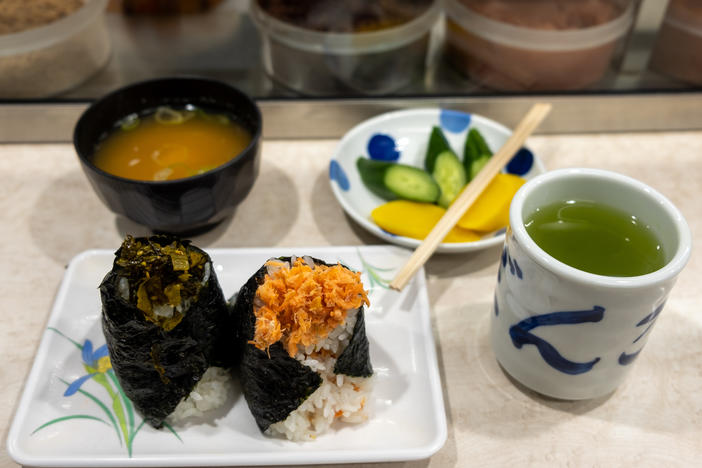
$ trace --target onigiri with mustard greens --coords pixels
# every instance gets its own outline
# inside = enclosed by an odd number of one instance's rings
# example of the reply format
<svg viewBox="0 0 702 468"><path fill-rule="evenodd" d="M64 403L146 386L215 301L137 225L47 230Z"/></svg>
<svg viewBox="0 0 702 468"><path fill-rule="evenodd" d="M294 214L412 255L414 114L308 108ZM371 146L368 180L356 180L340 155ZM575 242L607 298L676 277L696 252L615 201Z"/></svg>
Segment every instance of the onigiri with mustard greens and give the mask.
<svg viewBox="0 0 702 468"><path fill-rule="evenodd" d="M113 266L101 283L102 325L112 366L125 394L149 424L159 429L169 417L176 419L198 416L223 404L231 391L231 376L224 368L232 366L233 356L227 349L228 338L223 335L229 326L229 311L209 256L202 250L183 240L168 236L156 236L139 238L127 237L115 254Z"/></svg>

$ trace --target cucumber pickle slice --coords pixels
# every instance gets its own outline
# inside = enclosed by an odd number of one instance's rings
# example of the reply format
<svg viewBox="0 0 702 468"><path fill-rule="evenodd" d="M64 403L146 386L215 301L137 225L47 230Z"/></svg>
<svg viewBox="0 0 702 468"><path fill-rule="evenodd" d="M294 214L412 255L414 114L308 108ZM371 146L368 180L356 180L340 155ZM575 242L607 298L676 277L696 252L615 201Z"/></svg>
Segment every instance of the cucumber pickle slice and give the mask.
<svg viewBox="0 0 702 468"><path fill-rule="evenodd" d="M384 179L386 187L394 193L400 198L420 202L434 203L438 198L440 193L439 187L429 174L422 170L411 166L396 164L386 170Z"/></svg>
<svg viewBox="0 0 702 468"><path fill-rule="evenodd" d="M431 131L426 153L425 156L425 168L429 173L433 172L438 155L446 151L450 151L451 148L445 136L440 127L436 126L433 126Z"/></svg>
<svg viewBox="0 0 702 468"><path fill-rule="evenodd" d="M432 176L439 186L441 193L438 202L439 206L447 208L459 194L467 182L466 172L464 166L455 154L451 151L444 151L438 155L436 159Z"/></svg>
<svg viewBox="0 0 702 468"><path fill-rule="evenodd" d="M357 168L364 184L372 193L386 200L393 200L400 198L414 201L431 203L436 202L440 194L439 187L430 174L418 168L404 164L366 159L361 157L357 159Z"/></svg>
<svg viewBox="0 0 702 468"><path fill-rule="evenodd" d="M477 129L472 128L467 135L464 148L463 161L464 168L469 181L472 180L487 162L493 154L492 150L490 149L481 133Z"/></svg>

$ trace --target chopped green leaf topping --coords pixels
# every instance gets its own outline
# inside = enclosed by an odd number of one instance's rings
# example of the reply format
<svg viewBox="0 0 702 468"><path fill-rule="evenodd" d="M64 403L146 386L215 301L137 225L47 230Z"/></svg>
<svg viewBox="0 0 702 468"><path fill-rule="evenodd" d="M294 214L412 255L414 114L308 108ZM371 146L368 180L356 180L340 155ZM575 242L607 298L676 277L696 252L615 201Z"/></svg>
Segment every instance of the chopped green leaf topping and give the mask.
<svg viewBox="0 0 702 468"><path fill-rule="evenodd" d="M142 311L146 319L160 326L167 331L171 330L182 320L190 302L197 297L201 289L208 259L202 252L190 247L188 242L164 236L137 239L127 235L118 253L114 264L122 270L118 274L127 279L130 286L129 301Z"/></svg>
<svg viewBox="0 0 702 468"><path fill-rule="evenodd" d="M169 253L172 261L173 270L187 271L189 267L189 263L187 253L183 250L175 249Z"/></svg>

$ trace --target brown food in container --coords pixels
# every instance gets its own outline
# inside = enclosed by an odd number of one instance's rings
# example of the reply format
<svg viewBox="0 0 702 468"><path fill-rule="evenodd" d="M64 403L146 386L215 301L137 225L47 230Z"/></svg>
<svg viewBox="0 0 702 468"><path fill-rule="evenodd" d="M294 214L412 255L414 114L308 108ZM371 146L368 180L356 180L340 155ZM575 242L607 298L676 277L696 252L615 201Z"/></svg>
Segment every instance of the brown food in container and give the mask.
<svg viewBox="0 0 702 468"><path fill-rule="evenodd" d="M290 89L309 95L367 94L372 95L391 93L422 77L424 72L430 33L439 13L438 3L434 0L353 0L342 2L334 0L303 0L299 2L288 2L277 0L256 0L251 3L252 17L260 32L263 45L263 64L266 71L275 81Z"/></svg>
<svg viewBox="0 0 702 468"><path fill-rule="evenodd" d="M104 16L107 0L86 0L77 5L71 0L23 0L19 6L13 0L1 0L0 13L8 15L1 21L10 33L0 34L0 98L37 98L51 96L72 88L84 81L102 68L109 58L111 49L110 38L104 23ZM37 11L43 9L42 14Z"/></svg>
<svg viewBox="0 0 702 468"><path fill-rule="evenodd" d="M376 31L393 27L409 22L424 13L432 4L433 0L381 0L377 1L359 0L349 0L341 2L337 0L300 0L293 2L286 0L256 0L262 10L279 20L305 29L309 29L321 32L340 33L355 33Z"/></svg>
<svg viewBox="0 0 702 468"><path fill-rule="evenodd" d="M126 14L135 15L166 15L202 13L211 9L218 5L223 0L110 0L109 10L114 11L122 11Z"/></svg>
<svg viewBox="0 0 702 468"><path fill-rule="evenodd" d="M0 3L0 35L15 33L46 25L66 16L76 11L83 6L83 0L2 0Z"/></svg>

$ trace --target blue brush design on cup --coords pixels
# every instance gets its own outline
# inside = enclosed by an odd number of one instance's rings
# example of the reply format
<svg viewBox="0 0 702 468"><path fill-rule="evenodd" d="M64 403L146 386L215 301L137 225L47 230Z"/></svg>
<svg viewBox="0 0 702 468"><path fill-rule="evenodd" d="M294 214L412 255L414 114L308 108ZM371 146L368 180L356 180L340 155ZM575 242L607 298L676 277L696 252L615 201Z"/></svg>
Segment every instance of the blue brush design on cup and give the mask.
<svg viewBox="0 0 702 468"><path fill-rule="evenodd" d="M643 348L633 353L629 354L625 353L627 352L622 352L618 359L618 363L623 366L629 365L630 364L636 359Z"/></svg>
<svg viewBox="0 0 702 468"><path fill-rule="evenodd" d="M510 269L510 274L515 275L520 279L522 279L522 272L518 265L516 260L513 260L508 254L507 258Z"/></svg>
<svg viewBox="0 0 702 468"><path fill-rule="evenodd" d="M648 324L646 328L632 343L632 344L637 342L649 332L659 315L663 309L665 302L656 308L653 312L649 314L637 323L636 327L639 327ZM641 350L629 354L625 352L621 353L618 359L618 363L621 365L630 365L638 356Z"/></svg>
<svg viewBox="0 0 702 468"><path fill-rule="evenodd" d="M506 246L504 246L501 254L500 261L500 265L498 269L497 282L500 283L502 279L502 271L503 269L506 264L506 257L507 255L506 250Z"/></svg>
<svg viewBox="0 0 702 468"><path fill-rule="evenodd" d="M645 334L649 332L655 321L658 317L660 313L663 309L665 303L660 304L652 313L648 315L643 319L636 325L638 327L647 324L649 324L647 328L634 340L634 344L641 339Z"/></svg>
<svg viewBox="0 0 702 468"><path fill-rule="evenodd" d="M509 264L509 272L520 280L524 278L523 272L516 260L512 258L509 254L507 247L505 246L503 249L501 257L501 266L498 272L498 283L501 279L501 270Z"/></svg>
<svg viewBox="0 0 702 468"><path fill-rule="evenodd" d="M528 344L535 345L545 362L554 368L566 374L575 375L590 371L596 363L600 361L600 356L591 361L582 363L568 360L559 353L557 349L545 340L529 332L539 326L547 326L585 323L590 322L600 322L604 316L605 309L600 306L594 306L592 310L556 312L530 317L510 327L509 332L512 342L516 348L521 349L523 345Z"/></svg>

